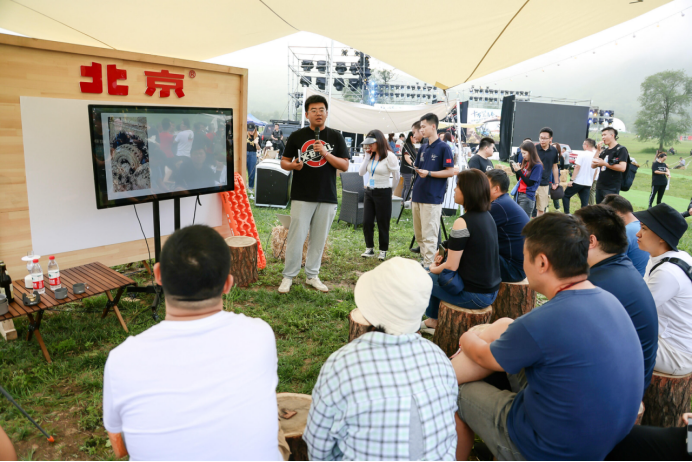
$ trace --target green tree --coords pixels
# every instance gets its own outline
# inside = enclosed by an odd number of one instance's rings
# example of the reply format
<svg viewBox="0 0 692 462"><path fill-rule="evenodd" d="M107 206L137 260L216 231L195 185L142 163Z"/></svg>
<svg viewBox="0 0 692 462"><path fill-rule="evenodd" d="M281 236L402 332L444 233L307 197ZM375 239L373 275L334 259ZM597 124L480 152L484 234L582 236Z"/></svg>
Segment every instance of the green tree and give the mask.
<svg viewBox="0 0 692 462"><path fill-rule="evenodd" d="M388 85L395 81L398 77L398 74L392 70L381 69L377 69L373 71L373 76L378 85ZM377 98L377 103L384 103L388 102L386 97L381 96Z"/></svg>
<svg viewBox="0 0 692 462"><path fill-rule="evenodd" d="M635 127L639 140L656 139L659 144L659 149L663 149L665 144L678 143L678 136L687 132L692 124L687 108L692 100L692 78L687 77L683 70L676 71L665 71L647 77L641 85L641 94L638 98L642 109L638 112Z"/></svg>

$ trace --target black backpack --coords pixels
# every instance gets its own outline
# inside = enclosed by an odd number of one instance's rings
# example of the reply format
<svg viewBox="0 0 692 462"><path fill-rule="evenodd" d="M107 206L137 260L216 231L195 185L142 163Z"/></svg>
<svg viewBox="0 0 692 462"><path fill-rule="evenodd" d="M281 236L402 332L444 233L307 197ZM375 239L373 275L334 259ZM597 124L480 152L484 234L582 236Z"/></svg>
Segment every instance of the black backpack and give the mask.
<svg viewBox="0 0 692 462"><path fill-rule="evenodd" d="M632 163L630 155L628 157L626 164L626 168L623 174L621 186L621 191L629 191L634 181L637 172L639 167Z"/></svg>
<svg viewBox="0 0 692 462"><path fill-rule="evenodd" d="M665 262L669 262L679 267L687 276L692 283L692 269L687 263L680 259L675 257L666 257L659 262L650 269L649 275L657 268Z"/></svg>

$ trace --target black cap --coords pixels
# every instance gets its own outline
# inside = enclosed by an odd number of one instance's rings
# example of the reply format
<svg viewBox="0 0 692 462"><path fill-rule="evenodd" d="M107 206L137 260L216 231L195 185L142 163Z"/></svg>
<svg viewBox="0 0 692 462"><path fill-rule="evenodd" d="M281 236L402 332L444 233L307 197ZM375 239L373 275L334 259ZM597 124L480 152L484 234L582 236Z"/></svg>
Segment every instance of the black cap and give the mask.
<svg viewBox="0 0 692 462"><path fill-rule="evenodd" d="M252 131L255 130L256 127L254 123L248 123L247 125L247 129L248 131Z"/></svg>
<svg viewBox="0 0 692 462"><path fill-rule="evenodd" d="M688 224L681 214L667 204L661 203L647 210L636 212L634 214L638 219L659 237L665 241L673 250L678 251L677 246L680 240L688 228Z"/></svg>

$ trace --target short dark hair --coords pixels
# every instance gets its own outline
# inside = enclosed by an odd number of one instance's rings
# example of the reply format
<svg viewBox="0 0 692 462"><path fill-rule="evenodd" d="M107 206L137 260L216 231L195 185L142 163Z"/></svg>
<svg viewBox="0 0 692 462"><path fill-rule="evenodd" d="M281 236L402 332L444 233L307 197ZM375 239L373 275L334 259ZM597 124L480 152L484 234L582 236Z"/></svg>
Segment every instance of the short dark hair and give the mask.
<svg viewBox="0 0 692 462"><path fill-rule="evenodd" d="M439 127L439 120L438 116L433 113L427 113L420 118L420 122L425 121L428 123L433 124L435 125L436 129Z"/></svg>
<svg viewBox="0 0 692 462"><path fill-rule="evenodd" d="M529 141L530 142L533 140L530 138L525 138L524 137L523 142Z"/></svg>
<svg viewBox="0 0 692 462"><path fill-rule="evenodd" d="M328 104L327 99L320 95L312 95L307 98L306 98L304 106L305 110L307 113L311 104L317 104L321 103L324 104L326 110L328 111Z"/></svg>
<svg viewBox="0 0 692 462"><path fill-rule="evenodd" d="M624 221L619 217L614 209L601 204L584 207L576 211L575 215L583 222L590 234L596 236L602 251L609 254L617 254L624 253L627 249L628 243Z"/></svg>
<svg viewBox="0 0 692 462"><path fill-rule="evenodd" d="M188 129L192 127L191 126L188 118L184 118L183 117L182 122Z"/></svg>
<svg viewBox="0 0 692 462"><path fill-rule="evenodd" d="M495 142L493 138L489 137L483 137L480 141L478 148L479 151L486 148L488 146L495 144Z"/></svg>
<svg viewBox="0 0 692 462"><path fill-rule="evenodd" d="M509 177L505 171L500 169L493 169L485 172L492 186L499 186L502 193L507 193L509 189L510 183Z"/></svg>
<svg viewBox="0 0 692 462"><path fill-rule="evenodd" d="M557 277L563 279L581 275L588 274L589 268L587 261L589 244L589 232L581 221L575 217L567 214L551 212L533 219L524 227L522 234L525 238L525 245L532 263L538 254L544 254L550 263Z"/></svg>
<svg viewBox="0 0 692 462"><path fill-rule="evenodd" d="M604 198L601 204L605 205L611 208L620 213L625 214L634 212L632 204L625 198L617 194L607 194Z"/></svg>
<svg viewBox="0 0 692 462"><path fill-rule="evenodd" d="M413 123L411 127L413 131L414 130L420 130L421 125L420 124L420 120L418 120Z"/></svg>
<svg viewBox="0 0 692 462"><path fill-rule="evenodd" d="M542 133L548 133L552 139L553 135L553 131L551 128L547 127L544 127L540 130L539 134Z"/></svg>
<svg viewBox="0 0 692 462"><path fill-rule="evenodd" d="M399 136L399 138L406 138L406 135L403 133L402 132Z"/></svg>
<svg viewBox="0 0 692 462"><path fill-rule="evenodd" d="M479 170L475 169L467 169L461 171L457 176L457 184L463 196L464 204L464 210L468 212L485 212L490 210L491 206L489 181L485 174Z"/></svg>
<svg viewBox="0 0 692 462"><path fill-rule="evenodd" d="M667 153L664 151L660 151L662 152L657 153L656 158L660 158L667 157Z"/></svg>
<svg viewBox="0 0 692 462"><path fill-rule="evenodd" d="M164 130L168 130L170 127L170 121L168 118L164 118L162 122L162 127Z"/></svg>
<svg viewBox="0 0 692 462"><path fill-rule="evenodd" d="M199 302L221 297L226 280L230 270L230 254L227 244L217 231L205 225L193 225L181 229L173 233L166 241L161 251L160 262L162 285L166 297L182 302Z"/></svg>
<svg viewBox="0 0 692 462"><path fill-rule="evenodd" d="M608 130L612 131L615 138L617 139L618 137L618 130L611 126L607 127L604 127L601 131L601 133Z"/></svg>
<svg viewBox="0 0 692 462"><path fill-rule="evenodd" d="M588 138L585 141L590 147L595 148L597 143L596 142L594 139Z"/></svg>

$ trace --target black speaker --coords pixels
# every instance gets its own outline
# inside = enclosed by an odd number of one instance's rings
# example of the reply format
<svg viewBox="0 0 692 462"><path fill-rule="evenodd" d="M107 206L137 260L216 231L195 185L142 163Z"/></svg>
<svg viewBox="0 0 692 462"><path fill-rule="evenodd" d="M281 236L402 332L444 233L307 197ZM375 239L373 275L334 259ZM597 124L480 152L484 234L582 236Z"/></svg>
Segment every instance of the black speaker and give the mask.
<svg viewBox="0 0 692 462"><path fill-rule="evenodd" d="M269 159L261 162L257 165L256 169L255 206L286 208L290 199L290 188L292 176L292 171L285 171L280 166L280 160Z"/></svg>

